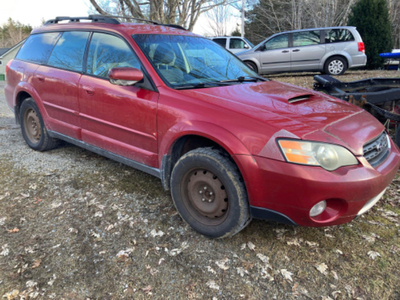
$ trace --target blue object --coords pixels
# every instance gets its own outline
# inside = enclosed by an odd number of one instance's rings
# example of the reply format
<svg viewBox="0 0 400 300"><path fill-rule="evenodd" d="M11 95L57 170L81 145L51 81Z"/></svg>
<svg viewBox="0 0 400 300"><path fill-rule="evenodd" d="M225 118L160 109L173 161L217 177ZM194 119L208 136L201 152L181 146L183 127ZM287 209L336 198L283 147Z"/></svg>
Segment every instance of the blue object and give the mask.
<svg viewBox="0 0 400 300"><path fill-rule="evenodd" d="M384 58L391 58L400 59L400 53L381 53L378 55Z"/></svg>

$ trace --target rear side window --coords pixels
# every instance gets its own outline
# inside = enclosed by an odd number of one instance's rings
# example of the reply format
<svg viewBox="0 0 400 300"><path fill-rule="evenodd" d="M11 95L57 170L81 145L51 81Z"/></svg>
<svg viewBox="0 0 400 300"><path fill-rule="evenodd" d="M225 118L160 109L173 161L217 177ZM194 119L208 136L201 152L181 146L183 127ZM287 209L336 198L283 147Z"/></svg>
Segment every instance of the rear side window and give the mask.
<svg viewBox="0 0 400 300"><path fill-rule="evenodd" d="M16 57L18 59L24 60L40 64L46 63L51 52L61 33L52 32L54 33L45 33L32 35L26 40L24 44L21 48Z"/></svg>
<svg viewBox="0 0 400 300"><path fill-rule="evenodd" d="M216 38L218 39L213 39L214 43L215 42L224 48L226 48L226 39L224 38Z"/></svg>
<svg viewBox="0 0 400 300"><path fill-rule="evenodd" d="M305 31L301 32L294 32L293 35L293 46L296 47L306 46L311 45L315 45L320 44L321 41L320 36L320 31Z"/></svg>
<svg viewBox="0 0 400 300"><path fill-rule="evenodd" d="M141 67L138 60L124 40L112 35L100 33L94 33L91 40L87 60L87 73L104 78L108 78L108 73L112 68L123 67L128 67L140 69Z"/></svg>
<svg viewBox="0 0 400 300"><path fill-rule="evenodd" d="M326 32L325 42L328 43L335 43L342 42L353 41L355 40L354 37L350 31L346 29L331 29Z"/></svg>
<svg viewBox="0 0 400 300"><path fill-rule="evenodd" d="M84 52L89 34L88 32L64 32L60 39L58 41L53 51L52 52L47 64L51 66L57 67L70 70L81 72L82 70Z"/></svg>

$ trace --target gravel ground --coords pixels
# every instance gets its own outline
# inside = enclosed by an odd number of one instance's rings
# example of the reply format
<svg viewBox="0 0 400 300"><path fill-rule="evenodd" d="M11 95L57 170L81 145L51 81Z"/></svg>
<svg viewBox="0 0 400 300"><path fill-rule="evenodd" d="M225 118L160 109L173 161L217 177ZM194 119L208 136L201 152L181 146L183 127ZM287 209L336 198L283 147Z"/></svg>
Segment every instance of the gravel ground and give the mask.
<svg viewBox="0 0 400 300"><path fill-rule="evenodd" d="M324 228L302 228L255 220L243 231L231 238L222 240L211 240L196 233L180 219L167 192L163 191L160 181L146 174L65 143L56 149L42 153L33 151L24 143L20 131L5 103L3 88L0 82L0 297L7 299L318 299L400 299L400 239L399 235L400 193L400 179L395 179L383 199L370 212L347 225ZM274 79L310 87L312 75L274 75ZM363 71L350 73L359 78L371 75Z"/></svg>

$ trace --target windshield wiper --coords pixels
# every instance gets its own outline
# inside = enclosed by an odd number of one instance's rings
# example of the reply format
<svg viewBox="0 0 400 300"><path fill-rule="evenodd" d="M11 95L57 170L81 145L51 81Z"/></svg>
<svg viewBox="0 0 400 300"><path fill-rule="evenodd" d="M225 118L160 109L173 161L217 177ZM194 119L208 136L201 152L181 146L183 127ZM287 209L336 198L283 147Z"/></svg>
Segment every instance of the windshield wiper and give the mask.
<svg viewBox="0 0 400 300"><path fill-rule="evenodd" d="M264 81L268 81L268 79L262 77L250 76L241 76L235 79L227 80L223 80L219 82L223 83L236 82L242 83L243 82L251 82Z"/></svg>
<svg viewBox="0 0 400 300"><path fill-rule="evenodd" d="M217 82L212 82L200 83L192 85L186 85L174 87L174 89L180 90L185 89L193 89L204 88L220 86L226 86L228 82L223 81L219 81Z"/></svg>

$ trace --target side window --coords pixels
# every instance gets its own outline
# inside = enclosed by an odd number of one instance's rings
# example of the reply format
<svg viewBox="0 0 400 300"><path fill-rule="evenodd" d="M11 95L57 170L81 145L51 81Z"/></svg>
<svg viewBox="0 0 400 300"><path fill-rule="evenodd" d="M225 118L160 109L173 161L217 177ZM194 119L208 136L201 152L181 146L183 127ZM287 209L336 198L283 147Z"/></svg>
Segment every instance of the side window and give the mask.
<svg viewBox="0 0 400 300"><path fill-rule="evenodd" d="M94 33L91 40L87 60L87 73L108 79L108 73L112 68L121 67L141 68L140 63L130 48L124 40L118 37L112 35L100 33Z"/></svg>
<svg viewBox="0 0 400 300"><path fill-rule="evenodd" d="M283 48L287 48L289 45L289 38L288 34L284 34L275 37L265 43L265 47L264 51L278 49Z"/></svg>
<svg viewBox="0 0 400 300"><path fill-rule="evenodd" d="M226 38L217 38L212 40L224 48L226 48Z"/></svg>
<svg viewBox="0 0 400 300"><path fill-rule="evenodd" d="M47 64L51 66L67 69L80 72L82 71L83 59L85 48L89 34L88 32L64 32L60 39L58 41L49 59Z"/></svg>
<svg viewBox="0 0 400 300"><path fill-rule="evenodd" d="M229 48L232 49L244 49L245 47L245 42L243 40L236 38L232 38L231 37L230 42Z"/></svg>
<svg viewBox="0 0 400 300"><path fill-rule="evenodd" d="M335 43L342 42L353 41L355 40L354 37L350 31L346 29L331 29L326 32L325 41L327 43Z"/></svg>
<svg viewBox="0 0 400 300"><path fill-rule="evenodd" d="M321 39L320 38L320 31L303 31L301 32L297 32L293 33L293 46L296 47L306 46L311 45L315 45L320 44Z"/></svg>
<svg viewBox="0 0 400 300"><path fill-rule="evenodd" d="M51 52L61 33L53 32L51 33L46 33L31 35L25 42L18 53L16 57L18 59L24 60L32 62L41 64L46 63Z"/></svg>

